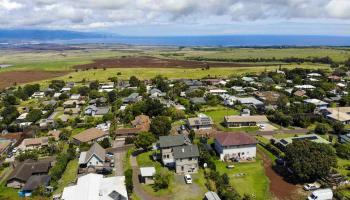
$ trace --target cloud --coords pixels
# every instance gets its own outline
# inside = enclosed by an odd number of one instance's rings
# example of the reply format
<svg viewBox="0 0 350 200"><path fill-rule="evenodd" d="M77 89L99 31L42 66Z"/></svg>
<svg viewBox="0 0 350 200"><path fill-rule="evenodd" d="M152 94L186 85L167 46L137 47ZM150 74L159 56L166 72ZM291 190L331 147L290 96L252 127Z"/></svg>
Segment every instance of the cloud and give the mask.
<svg viewBox="0 0 350 200"><path fill-rule="evenodd" d="M245 23L280 21L290 22L299 20L308 22L339 21L347 24L350 20L350 0L205 0L207 1L199 0L73 0L0 0L0 27L35 27L69 29L99 29L109 27L116 27L122 25L155 25L159 24L178 25L228 24Z"/></svg>

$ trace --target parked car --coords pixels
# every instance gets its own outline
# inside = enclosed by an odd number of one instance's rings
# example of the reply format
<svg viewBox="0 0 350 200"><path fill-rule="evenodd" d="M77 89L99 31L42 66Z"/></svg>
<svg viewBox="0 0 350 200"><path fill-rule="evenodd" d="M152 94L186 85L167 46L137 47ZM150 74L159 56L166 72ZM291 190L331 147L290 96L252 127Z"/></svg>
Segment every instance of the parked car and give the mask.
<svg viewBox="0 0 350 200"><path fill-rule="evenodd" d="M229 169L233 169L234 167L234 165L227 165L226 168Z"/></svg>
<svg viewBox="0 0 350 200"><path fill-rule="evenodd" d="M184 178L186 183L188 184L192 184L192 180L191 175L187 174L184 176Z"/></svg>
<svg viewBox="0 0 350 200"><path fill-rule="evenodd" d="M316 184L305 184L303 188L304 188L304 190L308 191L315 190L320 188L320 186Z"/></svg>
<svg viewBox="0 0 350 200"><path fill-rule="evenodd" d="M18 149L16 147L12 149L12 153L16 153Z"/></svg>

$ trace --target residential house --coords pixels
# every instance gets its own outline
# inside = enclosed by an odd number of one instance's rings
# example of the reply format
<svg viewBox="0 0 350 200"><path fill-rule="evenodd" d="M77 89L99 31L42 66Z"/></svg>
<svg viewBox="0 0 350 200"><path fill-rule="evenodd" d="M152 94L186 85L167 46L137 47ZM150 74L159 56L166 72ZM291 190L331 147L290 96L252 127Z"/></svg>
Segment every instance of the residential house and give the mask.
<svg viewBox="0 0 350 200"><path fill-rule="evenodd" d="M214 123L210 117L203 114L201 114L197 117L193 118L188 118L187 121L187 127L192 130L210 129L212 129L212 127Z"/></svg>
<svg viewBox="0 0 350 200"><path fill-rule="evenodd" d="M81 100L81 95L79 94L73 94L70 96L70 100Z"/></svg>
<svg viewBox="0 0 350 200"><path fill-rule="evenodd" d="M45 97L45 93L43 92L34 92L32 96L30 97L33 98L44 98Z"/></svg>
<svg viewBox="0 0 350 200"><path fill-rule="evenodd" d="M49 141L48 137L41 137L39 138L30 138L24 139L18 147L18 149L24 151L29 150L38 149L44 146L48 146L48 141Z"/></svg>
<svg viewBox="0 0 350 200"><path fill-rule="evenodd" d="M110 92L114 90L114 83L112 82L107 82L109 83L104 83L101 85L100 86L99 92Z"/></svg>
<svg viewBox="0 0 350 200"><path fill-rule="evenodd" d="M139 101L142 100L142 96L139 95L139 93L133 93L131 94L127 97L123 99L123 103L128 103L126 104L135 103Z"/></svg>
<svg viewBox="0 0 350 200"><path fill-rule="evenodd" d="M18 189L23 187L32 176L34 176L47 175L51 166L51 161L47 160L40 160L36 161L32 160L27 160L22 162L16 166L14 170L9 176L7 180L6 185L7 187L16 188Z"/></svg>
<svg viewBox="0 0 350 200"><path fill-rule="evenodd" d="M172 152L173 150L173 155L175 162L175 172L179 174L196 173L197 173L198 169L199 150L198 149L197 145L186 145L184 146L179 146L173 147Z"/></svg>
<svg viewBox="0 0 350 200"><path fill-rule="evenodd" d="M344 124L345 125L350 124L350 107L338 107L336 108L327 108L323 110L322 111L323 116L334 121L340 122Z"/></svg>
<svg viewBox="0 0 350 200"><path fill-rule="evenodd" d="M227 92L227 90L221 89L211 89L210 91L209 89L209 94L216 95L220 95L228 93Z"/></svg>
<svg viewBox="0 0 350 200"><path fill-rule="evenodd" d="M128 196L127 191L125 185L125 177L123 176L103 177L103 175L91 173L78 178L76 185L65 187L61 196L61 200L128 200Z"/></svg>
<svg viewBox="0 0 350 200"><path fill-rule="evenodd" d="M243 133L220 132L218 132L215 137L215 148L216 152L220 155L220 160L234 159L237 160L245 160L254 159L256 156L256 148L257 142L255 138L247 134Z"/></svg>
<svg viewBox="0 0 350 200"><path fill-rule="evenodd" d="M155 98L162 97L166 96L166 93L159 90L160 89L154 88L152 89L151 89L149 93L151 98Z"/></svg>
<svg viewBox="0 0 350 200"><path fill-rule="evenodd" d="M307 135L300 135L296 137L290 137L281 139L277 141L276 140L276 145L280 147L281 149L285 149L286 146L292 143L294 142L292 141L297 141L306 140L318 143L330 144L330 142L315 134L309 134Z"/></svg>
<svg viewBox="0 0 350 200"><path fill-rule="evenodd" d="M172 149L175 147L182 146L186 145L188 142L185 137L184 135L175 135L173 136L161 136L160 135L158 145L159 143L160 152L162 163L166 166L174 166L175 164L175 160L174 158Z"/></svg>
<svg viewBox="0 0 350 200"><path fill-rule="evenodd" d="M350 133L342 135L340 135L338 140L339 140L340 143L345 144L350 144Z"/></svg>
<svg viewBox="0 0 350 200"><path fill-rule="evenodd" d="M60 138L60 134L61 136L62 131L58 130L52 130L48 132L48 136L51 137L52 137L56 140L54 141L58 141Z"/></svg>
<svg viewBox="0 0 350 200"><path fill-rule="evenodd" d="M90 105L85 108L85 115L88 115L96 117L101 117L109 112L109 107L97 107L94 105Z"/></svg>
<svg viewBox="0 0 350 200"><path fill-rule="evenodd" d="M105 132L96 128L91 128L86 130L85 130L78 134L73 136L74 141L79 144L80 143L92 143L98 141L102 141L103 139L108 137L108 133Z"/></svg>
<svg viewBox="0 0 350 200"><path fill-rule="evenodd" d="M146 184L153 184L154 182L154 176L156 172L156 169L153 167L141 167L140 170L141 182L142 182Z"/></svg>
<svg viewBox="0 0 350 200"><path fill-rule="evenodd" d="M101 147L98 143L95 142L90 148L89 150L85 152L81 152L79 158L79 166L82 168L87 168L91 167L96 169L97 168L103 168L105 164L106 157L106 153L105 149Z"/></svg>
<svg viewBox="0 0 350 200"><path fill-rule="evenodd" d="M31 193L39 187L42 186L46 188L49 184L51 180L51 176L46 174L42 174L44 175L38 175L30 176L28 180L26 182L21 189L21 193L25 195L23 196L31 196Z"/></svg>
<svg viewBox="0 0 350 200"><path fill-rule="evenodd" d="M265 103L265 105L276 105L281 95L282 94L272 91L257 91L253 93L257 98Z"/></svg>
<svg viewBox="0 0 350 200"><path fill-rule="evenodd" d="M265 104L257 99L253 97L246 97L242 98L237 98L237 102L239 102L241 104L248 106L252 106L257 108L264 107Z"/></svg>
<svg viewBox="0 0 350 200"><path fill-rule="evenodd" d="M304 103L311 104L312 104L316 106L316 109L320 110L325 109L327 108L329 104L328 103L318 99L308 99L304 100Z"/></svg>
<svg viewBox="0 0 350 200"><path fill-rule="evenodd" d="M115 133L117 136L124 137L133 136L141 132L145 132L149 131L151 121L149 117L145 115L138 115L140 116L136 116L135 118L131 123L133 127L131 128L120 128L115 131Z"/></svg>
<svg viewBox="0 0 350 200"><path fill-rule="evenodd" d="M304 90L312 90L316 88L315 86L311 85L295 85L294 88Z"/></svg>
<svg viewBox="0 0 350 200"><path fill-rule="evenodd" d="M194 104L205 104L206 103L206 99L205 101L204 97L193 97L195 98L190 98L190 102Z"/></svg>
<svg viewBox="0 0 350 200"><path fill-rule="evenodd" d="M224 116L224 122L226 126L226 127L231 128L235 127L248 126L256 126L260 124L265 124L269 122L266 116L264 115L243 115L239 116Z"/></svg>

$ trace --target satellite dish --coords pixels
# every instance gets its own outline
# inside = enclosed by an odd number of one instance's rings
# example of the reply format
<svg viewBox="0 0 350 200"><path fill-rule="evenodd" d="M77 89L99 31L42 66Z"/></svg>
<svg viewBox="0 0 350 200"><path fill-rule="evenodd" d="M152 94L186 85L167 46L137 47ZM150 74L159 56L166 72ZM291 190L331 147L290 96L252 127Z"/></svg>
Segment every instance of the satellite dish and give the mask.
<svg viewBox="0 0 350 200"><path fill-rule="evenodd" d="M207 168L207 163L204 163L203 166L205 168Z"/></svg>

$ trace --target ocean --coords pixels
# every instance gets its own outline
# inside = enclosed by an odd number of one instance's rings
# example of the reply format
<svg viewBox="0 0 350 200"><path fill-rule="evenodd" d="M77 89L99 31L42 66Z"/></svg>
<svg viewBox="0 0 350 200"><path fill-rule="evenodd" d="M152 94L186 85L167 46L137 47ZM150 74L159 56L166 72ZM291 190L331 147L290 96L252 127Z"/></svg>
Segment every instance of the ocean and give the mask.
<svg viewBox="0 0 350 200"><path fill-rule="evenodd" d="M67 44L90 43L110 43L119 44L142 45L176 46L199 46L222 47L256 47L279 46L350 46L350 36L332 36L302 35L230 35L226 36L170 36L148 37L136 37L122 36L109 38L87 39L58 40L53 40L54 42ZM48 42L53 42L51 39L51 41L45 41Z"/></svg>

